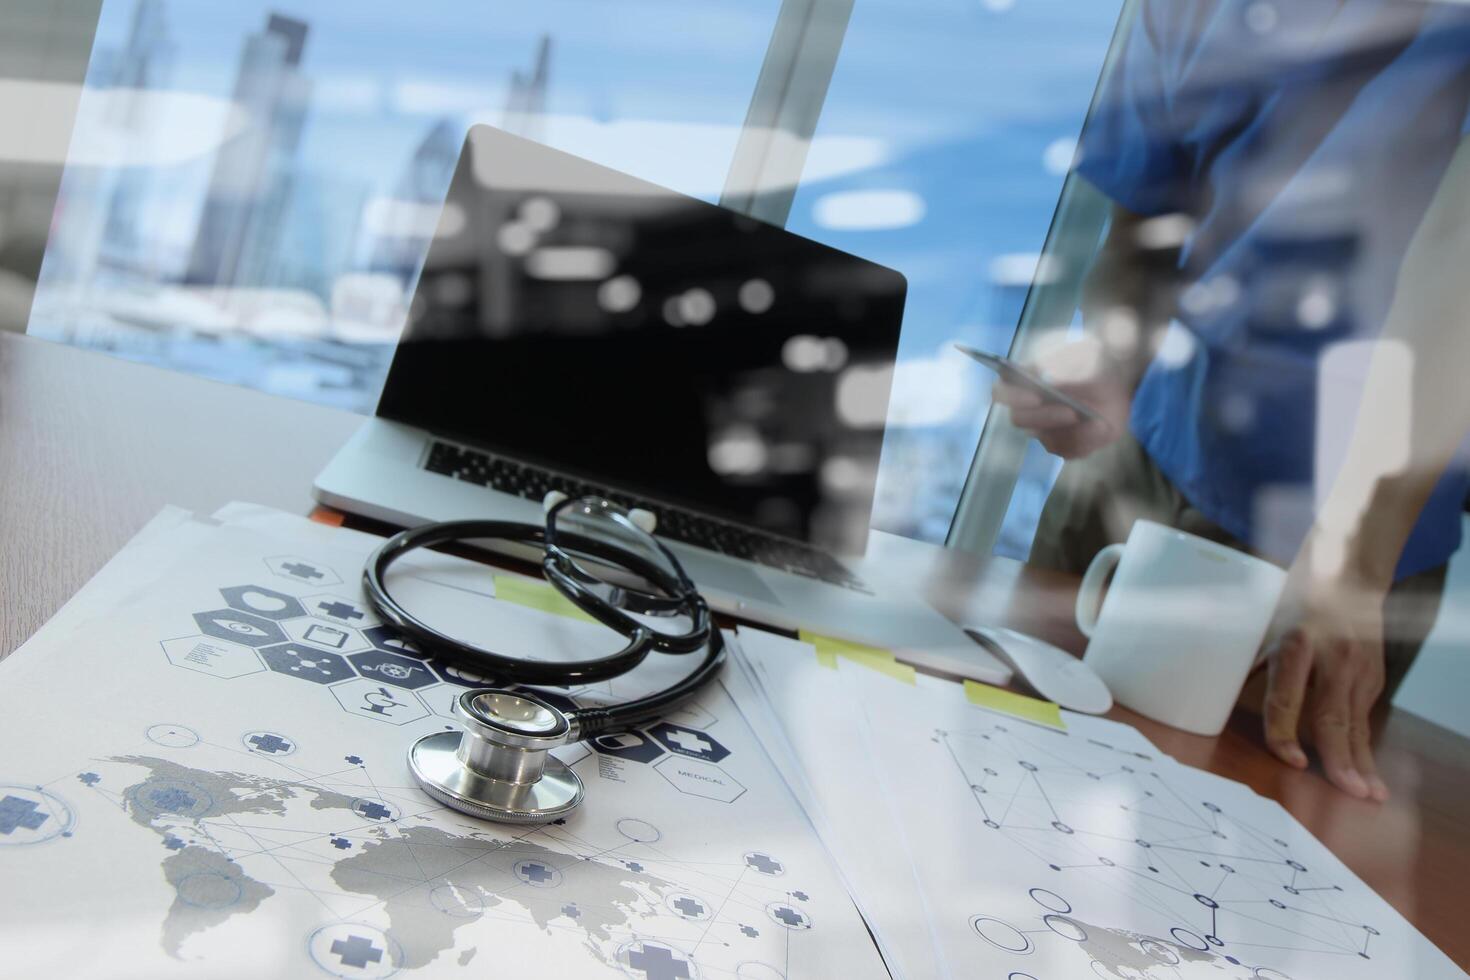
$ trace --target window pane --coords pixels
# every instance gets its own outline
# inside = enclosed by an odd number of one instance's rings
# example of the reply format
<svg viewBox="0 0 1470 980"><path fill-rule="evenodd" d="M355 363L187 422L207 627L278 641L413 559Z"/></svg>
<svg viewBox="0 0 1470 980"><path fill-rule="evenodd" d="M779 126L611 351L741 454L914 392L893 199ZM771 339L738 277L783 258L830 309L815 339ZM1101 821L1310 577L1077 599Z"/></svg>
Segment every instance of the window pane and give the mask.
<svg viewBox="0 0 1470 980"><path fill-rule="evenodd" d="M105 0L28 331L265 389L360 410L371 410L464 135L472 122L488 122L709 200L719 197L775 20L779 0L707 0L703 2L556 0L491 6L459 0L196 3L183 0Z"/></svg>
<svg viewBox="0 0 1470 980"><path fill-rule="evenodd" d="M898 269L909 278L910 291L880 473L873 525L901 534L941 542L948 529L988 411L990 374L951 347L957 341L1000 354L1007 352L1122 5L1116 0L857 0L846 42L833 80L809 165L789 223L794 230Z"/></svg>

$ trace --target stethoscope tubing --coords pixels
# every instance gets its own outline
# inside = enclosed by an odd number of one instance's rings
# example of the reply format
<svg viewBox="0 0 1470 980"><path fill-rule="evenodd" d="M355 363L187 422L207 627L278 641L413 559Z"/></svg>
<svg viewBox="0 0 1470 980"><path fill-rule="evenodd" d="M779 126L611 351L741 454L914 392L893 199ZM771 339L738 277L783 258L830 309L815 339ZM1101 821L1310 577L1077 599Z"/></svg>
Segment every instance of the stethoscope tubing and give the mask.
<svg viewBox="0 0 1470 980"><path fill-rule="evenodd" d="M653 651L679 655L706 650L700 664L678 683L645 697L610 707L578 709L568 714L583 738L630 729L652 721L701 689L723 666L726 646L703 598L696 592L674 556L658 544L676 572L665 570L629 551L583 535L558 531L550 542L545 526L509 521L473 520L435 523L405 530L388 539L369 559L364 568L362 587L368 600L382 618L430 654L452 666L469 670L503 684L573 686L611 679L635 669ZM530 661L509 657L447 635L409 613L392 595L385 583L390 566L409 552L454 542L488 540L538 545L547 552L543 565L549 582L589 616L628 639L623 648L611 654L581 661ZM688 633L672 635L653 630L596 594L558 559L567 547L651 582L668 594L663 600L643 595L643 605L664 615L680 610L692 620Z"/></svg>

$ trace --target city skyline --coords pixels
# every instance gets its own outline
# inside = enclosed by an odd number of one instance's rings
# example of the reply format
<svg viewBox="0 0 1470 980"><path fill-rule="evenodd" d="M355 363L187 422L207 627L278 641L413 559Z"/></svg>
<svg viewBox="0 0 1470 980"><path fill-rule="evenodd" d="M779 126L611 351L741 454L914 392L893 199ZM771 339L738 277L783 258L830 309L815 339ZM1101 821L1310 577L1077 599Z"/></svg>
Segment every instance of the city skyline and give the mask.
<svg viewBox="0 0 1470 980"><path fill-rule="evenodd" d="M386 317L374 349L328 350L344 283L393 281L406 298L464 133L474 121L489 121L709 200L719 196L774 20L775 3L661 14L688 24L656 46L595 6L566 0L445 31L463 5L429 0L409 16L397 6L337 2L242 4L209 13L165 0L105 1L86 97L109 89L215 99L221 134L213 151L149 166L67 168L32 327L249 385L370 410L391 348L395 302L353 302ZM1025 0L1001 13L978 7L951 31L935 30L937 12L872 0L858 6L791 215L790 229L897 268L911 280L900 362L894 417L929 421L890 427L884 469L904 475L886 512L927 516L898 530L941 537L986 414L988 380L942 364L949 342L956 339L1005 351L1016 320L987 271L997 256L1040 250L1062 179L1047 160L1079 130L1116 13L1076 0ZM87 299L95 293L176 285L238 292L251 309L219 319L188 296L148 311L146 296L132 299L124 321ZM890 226L846 228L824 217L837 197L873 192L913 202L910 216ZM253 338L257 353L228 369L190 339L202 328ZM305 328L299 299L264 320L254 292L315 297ZM1064 36L1041 37L1061 8L1074 13ZM920 403L953 386L943 419ZM327 331L307 349L279 332ZM1071 57L1024 64L1039 45ZM904 64L923 64L946 80L937 87ZM935 57L968 44L984 57ZM910 51L900 43L917 36L935 51Z"/></svg>

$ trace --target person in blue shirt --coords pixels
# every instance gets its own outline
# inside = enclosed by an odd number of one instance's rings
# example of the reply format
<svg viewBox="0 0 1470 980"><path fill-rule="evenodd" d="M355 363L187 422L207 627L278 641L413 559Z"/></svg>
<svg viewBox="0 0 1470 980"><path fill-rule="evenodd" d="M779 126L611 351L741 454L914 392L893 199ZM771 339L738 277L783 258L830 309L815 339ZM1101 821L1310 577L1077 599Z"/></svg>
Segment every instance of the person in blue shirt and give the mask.
<svg viewBox="0 0 1470 980"><path fill-rule="evenodd" d="M1136 0L1079 145L1078 171L1115 205L1106 239L1083 285L1084 337L1049 346L1037 369L1104 416L1096 422L1011 385L995 389L1014 422L1067 461L1045 505L1031 562L1080 572L1103 545L1125 539L1134 520L1144 516L1267 557L1290 569L1265 676L1266 743L1288 765L1308 765L1299 735L1311 736L1331 782L1359 798L1387 799L1370 744L1372 710L1402 679L1437 616L1448 558L1458 549L1470 478L1463 452L1470 411L1470 4L1418 0Z"/></svg>

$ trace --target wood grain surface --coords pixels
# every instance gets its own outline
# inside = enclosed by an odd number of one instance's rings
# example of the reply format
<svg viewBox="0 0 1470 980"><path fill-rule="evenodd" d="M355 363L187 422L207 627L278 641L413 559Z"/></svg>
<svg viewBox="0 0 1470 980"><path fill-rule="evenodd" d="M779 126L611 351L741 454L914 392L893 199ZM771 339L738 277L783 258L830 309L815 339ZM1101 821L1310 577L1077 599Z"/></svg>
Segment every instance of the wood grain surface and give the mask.
<svg viewBox="0 0 1470 980"><path fill-rule="evenodd" d="M230 500L246 500L300 513L309 511L311 480L361 421L356 416L12 334L0 333L0 604L0 658L8 654L34 632L151 517L169 503L207 514Z"/></svg>

